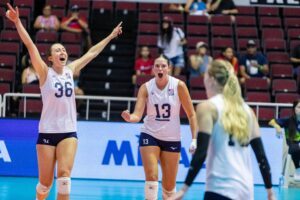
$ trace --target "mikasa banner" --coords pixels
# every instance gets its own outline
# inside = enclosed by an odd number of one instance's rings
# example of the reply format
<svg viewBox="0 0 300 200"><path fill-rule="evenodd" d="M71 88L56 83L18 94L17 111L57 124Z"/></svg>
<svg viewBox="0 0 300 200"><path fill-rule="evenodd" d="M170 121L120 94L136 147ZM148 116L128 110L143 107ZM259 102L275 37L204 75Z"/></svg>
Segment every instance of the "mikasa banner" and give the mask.
<svg viewBox="0 0 300 200"><path fill-rule="evenodd" d="M300 0L250 0L250 4L253 5L257 5L274 6L300 6Z"/></svg>

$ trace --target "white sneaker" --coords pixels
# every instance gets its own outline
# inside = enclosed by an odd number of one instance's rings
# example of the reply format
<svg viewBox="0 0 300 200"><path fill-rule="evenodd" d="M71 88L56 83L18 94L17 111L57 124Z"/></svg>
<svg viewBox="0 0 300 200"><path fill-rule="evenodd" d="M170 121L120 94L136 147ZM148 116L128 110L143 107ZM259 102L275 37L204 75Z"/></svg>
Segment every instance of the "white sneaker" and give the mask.
<svg viewBox="0 0 300 200"><path fill-rule="evenodd" d="M299 181L300 183L300 168L297 168L295 171L294 175L294 179L295 181Z"/></svg>

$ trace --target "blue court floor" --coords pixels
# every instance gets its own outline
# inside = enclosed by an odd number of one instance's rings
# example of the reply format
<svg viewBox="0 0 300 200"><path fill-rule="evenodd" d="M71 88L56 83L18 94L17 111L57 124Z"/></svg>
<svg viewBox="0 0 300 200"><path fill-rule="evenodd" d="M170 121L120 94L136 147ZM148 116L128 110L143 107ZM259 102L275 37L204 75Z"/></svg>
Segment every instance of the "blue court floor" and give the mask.
<svg viewBox="0 0 300 200"><path fill-rule="evenodd" d="M72 179L72 189L71 200L139 200L143 200L143 196L144 182L126 181L114 181L92 180ZM35 187L37 182L37 178L9 177L0 177L0 200L35 200ZM278 200L300 200L300 188L279 189L278 186L274 188ZM188 193L185 198L187 200L200 200L203 198L204 188L204 184L194 184L190 189ZM255 186L255 200L267 200L266 192L263 186ZM48 200L55 200L55 186L51 191L51 193ZM182 184L178 183L176 188L180 188ZM161 200L161 189L159 195Z"/></svg>

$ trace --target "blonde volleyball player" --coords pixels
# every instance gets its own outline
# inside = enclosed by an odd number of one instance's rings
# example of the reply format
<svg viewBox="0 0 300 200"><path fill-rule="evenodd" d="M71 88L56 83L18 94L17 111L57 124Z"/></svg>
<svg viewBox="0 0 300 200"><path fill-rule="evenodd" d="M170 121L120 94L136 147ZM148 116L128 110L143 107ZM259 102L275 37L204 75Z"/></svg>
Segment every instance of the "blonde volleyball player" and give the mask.
<svg viewBox="0 0 300 200"><path fill-rule="evenodd" d="M73 74L75 71L79 71L102 51L105 46L114 38L122 33L121 23L115 28L109 36L91 48L85 55L66 66L68 55L64 46L58 43L51 45L50 52L48 59L53 65L49 68L42 59L37 48L23 26L19 18L19 12L17 6L15 9L8 3L8 10L6 15L15 25L21 38L28 50L33 66L39 77L39 82L42 96L43 108L39 126L39 136L37 142L37 151L39 174L39 182L36 187L36 198L39 200L45 199L47 197L53 181L55 165L57 161L57 189L58 193L57 200L69 199L71 187L71 183L70 176L74 161L75 154L77 147L77 138L76 131L77 127L76 116L76 109L74 89Z"/></svg>
<svg viewBox="0 0 300 200"><path fill-rule="evenodd" d="M156 200L158 197L158 162L160 161L162 172L163 199L165 199L176 192L176 177L178 169L181 148L180 135L180 109L181 103L188 117L193 139L190 148L190 152L194 152L196 148L196 133L197 133L195 112L192 103L188 90L185 83L169 75L170 67L167 59L163 57L160 57L155 60L153 70L155 77L140 87L134 112L131 115L128 110L122 112L122 116L126 122L139 122L144 114L145 105L147 108L147 114L144 120L144 124L142 127L139 142L143 165L146 178L145 187L145 199L150 200Z"/></svg>
<svg viewBox="0 0 300 200"><path fill-rule="evenodd" d="M242 98L239 84L237 78L234 74L233 69L226 61L214 60L203 77L207 95L209 99L197 106L196 112L199 129L197 141L198 147L193 157L184 185L180 191L169 199L182 199L184 195L193 182L207 155L206 174L206 190L204 200L228 200L232 199L239 200L253 200L253 179L252 174L249 143L255 153L268 195L268 200L274 200L275 196L272 190L271 172L264 150L259 131L259 126L256 118L250 107L246 105Z"/></svg>

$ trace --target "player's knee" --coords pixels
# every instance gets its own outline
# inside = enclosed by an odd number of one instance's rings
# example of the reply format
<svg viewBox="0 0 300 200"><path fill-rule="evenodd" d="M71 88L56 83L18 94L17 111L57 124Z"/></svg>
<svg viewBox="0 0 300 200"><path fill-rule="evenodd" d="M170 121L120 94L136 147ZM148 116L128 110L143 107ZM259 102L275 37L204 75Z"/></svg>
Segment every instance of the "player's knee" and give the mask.
<svg viewBox="0 0 300 200"><path fill-rule="evenodd" d="M56 181L57 185L57 190L59 194L64 195L69 195L71 191L71 181L70 177L59 177L59 179L58 177Z"/></svg>
<svg viewBox="0 0 300 200"><path fill-rule="evenodd" d="M70 177L71 174L71 170L67 169L58 169L57 176L60 177Z"/></svg>
<svg viewBox="0 0 300 200"><path fill-rule="evenodd" d="M151 172L147 173L146 177L146 181L158 181L158 175L156 173L152 173Z"/></svg>
<svg viewBox="0 0 300 200"><path fill-rule="evenodd" d="M158 181L146 181L145 184L145 199L148 200L157 200L158 192Z"/></svg>
<svg viewBox="0 0 300 200"><path fill-rule="evenodd" d="M170 190L166 189L163 187L163 199L166 199L170 197L174 194L176 193L176 187L172 187L174 188Z"/></svg>
<svg viewBox="0 0 300 200"><path fill-rule="evenodd" d="M48 194L51 188L51 184L49 184L49 186L44 185L39 182L36 187L36 192L40 195L44 197L46 197Z"/></svg>

